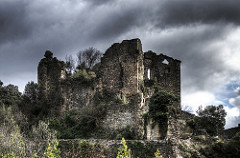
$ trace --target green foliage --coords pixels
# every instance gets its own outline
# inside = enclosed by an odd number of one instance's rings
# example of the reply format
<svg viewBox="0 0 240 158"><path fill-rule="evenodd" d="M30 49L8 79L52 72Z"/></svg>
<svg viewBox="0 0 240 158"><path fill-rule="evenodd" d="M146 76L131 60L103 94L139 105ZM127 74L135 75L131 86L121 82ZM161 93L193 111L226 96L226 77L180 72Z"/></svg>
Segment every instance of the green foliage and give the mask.
<svg viewBox="0 0 240 158"><path fill-rule="evenodd" d="M2 156L17 157L24 157L26 156L26 152L24 139L22 135L19 127L16 121L15 120L17 115L14 114L11 107L9 107L1 106L0 113L0 137L0 153ZM21 119L23 118L18 118Z"/></svg>
<svg viewBox="0 0 240 158"><path fill-rule="evenodd" d="M131 151L132 150L128 149L128 147L124 138L122 138L121 145L122 146L118 148L118 153L116 158L131 158Z"/></svg>
<svg viewBox="0 0 240 158"><path fill-rule="evenodd" d="M196 129L196 123L197 125L196 120L196 118L192 118L194 119L187 120L186 124L191 128L194 129Z"/></svg>
<svg viewBox="0 0 240 158"><path fill-rule="evenodd" d="M49 122L46 123L46 122L40 120L37 126L32 126L32 132L31 134L32 138L39 139L47 140L51 140L56 138L56 132L55 130L51 130L49 126Z"/></svg>
<svg viewBox="0 0 240 158"><path fill-rule="evenodd" d="M58 147L59 143L57 139L56 139L52 141L51 141L48 146L45 152L44 153L43 158L60 158L61 156L60 157L61 152L59 148Z"/></svg>
<svg viewBox="0 0 240 158"><path fill-rule="evenodd" d="M133 140L137 138L137 136L134 130L134 128L129 125L128 124L125 128L118 131L116 132L120 133L121 139L123 137L129 140Z"/></svg>
<svg viewBox="0 0 240 158"><path fill-rule="evenodd" d="M127 105L129 102L124 94L122 94L118 93L115 98L117 103L124 104L122 105Z"/></svg>
<svg viewBox="0 0 240 158"><path fill-rule="evenodd" d="M154 153L155 157L156 158L163 158L163 157L160 152L158 148L157 151Z"/></svg>
<svg viewBox="0 0 240 158"><path fill-rule="evenodd" d="M204 109L201 108L201 106L197 112L200 118L199 117L198 121L200 128L204 128L210 135L218 135L223 131L226 120L225 121L226 113L224 109L223 105L215 106L212 105L208 106Z"/></svg>
<svg viewBox="0 0 240 158"><path fill-rule="evenodd" d="M133 157L144 158L150 158L154 157L154 153L157 149L157 147L151 143L146 142L145 144L144 144L140 142L128 142L127 144L130 149L131 147L131 150Z"/></svg>
<svg viewBox="0 0 240 158"><path fill-rule="evenodd" d="M25 101L32 103L37 103L38 87L37 83L35 83L32 81L30 82L28 82L25 87L23 95L24 99L25 97L24 101L27 102Z"/></svg>
<svg viewBox="0 0 240 158"><path fill-rule="evenodd" d="M6 86L2 86L3 84L0 87L0 105L5 104L3 105L9 106L14 105L18 105L21 101L21 94L18 90L18 87L11 84L10 84Z"/></svg>
<svg viewBox="0 0 240 158"><path fill-rule="evenodd" d="M0 79L0 89L3 85L3 83Z"/></svg>
<svg viewBox="0 0 240 158"><path fill-rule="evenodd" d="M144 83L144 81L141 81L140 87L143 94L144 95L146 95L146 89Z"/></svg>
<svg viewBox="0 0 240 158"><path fill-rule="evenodd" d="M38 153L37 154L36 150L34 150L32 156L30 157L35 158L39 158Z"/></svg>
<svg viewBox="0 0 240 158"><path fill-rule="evenodd" d="M88 80L89 78L89 76L86 70L87 69L81 69L79 70L75 73L74 73L73 77L76 78L80 78L84 80Z"/></svg>
<svg viewBox="0 0 240 158"><path fill-rule="evenodd" d="M30 82L28 82L25 87L24 93L23 93L21 102L18 106L22 113L29 118L32 118L29 120L29 124L31 125L34 124L39 121L38 120L37 118L41 112L44 107L45 106L41 106L38 102L38 85L32 81Z"/></svg>
<svg viewBox="0 0 240 158"><path fill-rule="evenodd" d="M91 71L87 71L85 68L81 68L83 69L80 69L73 74L73 78L79 82L77 83L80 83L88 86L92 85L92 82L93 84L95 77L96 79L96 75L95 72Z"/></svg>
<svg viewBox="0 0 240 158"><path fill-rule="evenodd" d="M0 158L19 158L19 156L18 156L14 153L7 153L5 154L1 153L0 156Z"/></svg>
<svg viewBox="0 0 240 158"><path fill-rule="evenodd" d="M187 125L191 128L192 128L195 134L200 134L198 133L202 130L200 129L205 129L208 134L212 136L221 134L223 130L224 130L226 113L222 105L216 106L215 106L212 105L208 106L204 109L203 110L200 106L197 112L199 116L194 117L194 118L187 121Z"/></svg>
<svg viewBox="0 0 240 158"><path fill-rule="evenodd" d="M50 128L57 131L58 138L66 139L81 138L89 138L93 136L97 136L96 133L100 120L105 116L106 112L106 104L100 104L96 105L92 105L87 107L83 107L79 110L77 111L70 111L65 114L65 116L59 119L53 118L49 118L47 119Z"/></svg>
<svg viewBox="0 0 240 158"><path fill-rule="evenodd" d="M59 131L63 130L62 127L60 120L56 118L47 118L47 120L46 118L44 122L47 124L48 124L49 129L50 129L54 130Z"/></svg>
<svg viewBox="0 0 240 158"><path fill-rule="evenodd" d="M79 144L79 151L81 154L80 158L87 158L92 156L93 155L92 151L93 153L93 145L85 141L81 142Z"/></svg>
<svg viewBox="0 0 240 158"><path fill-rule="evenodd" d="M96 142L97 143L92 144L86 141L83 141L79 142L74 140L71 141L73 142L68 141L66 142L62 142L60 143L60 147L62 151L62 157L69 157L86 158L95 158L99 157L99 158L103 157L107 157L107 153L105 149Z"/></svg>
<svg viewBox="0 0 240 158"><path fill-rule="evenodd" d="M221 141L209 146L209 147L201 149L202 154L207 157L216 158L234 158L239 157L240 153L240 132L238 132L232 139L228 140L225 142Z"/></svg>
<svg viewBox="0 0 240 158"><path fill-rule="evenodd" d="M149 114L152 119L153 117L153 120L159 123L163 120L161 119L165 120L173 110L172 110L174 102L178 101L177 100L177 98L171 93L164 91L165 90L156 89L154 94L153 95L150 100L149 109Z"/></svg>
<svg viewBox="0 0 240 158"><path fill-rule="evenodd" d="M148 113L144 115L145 121L146 123L146 119L147 119L151 118L153 121L153 127L157 124L159 125L161 130L162 136L162 138L164 138L167 131L167 124L168 118L170 114L175 113L175 112L173 104L179 99L172 94L172 93L162 90L158 87L155 88L155 92L153 95L150 100L149 108L149 112Z"/></svg>

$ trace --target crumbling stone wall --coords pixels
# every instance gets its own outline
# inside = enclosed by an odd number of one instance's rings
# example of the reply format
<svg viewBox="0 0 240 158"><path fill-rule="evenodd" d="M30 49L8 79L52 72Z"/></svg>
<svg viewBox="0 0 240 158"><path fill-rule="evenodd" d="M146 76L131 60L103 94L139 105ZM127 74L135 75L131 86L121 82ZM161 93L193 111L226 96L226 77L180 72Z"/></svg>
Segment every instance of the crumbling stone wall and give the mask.
<svg viewBox="0 0 240 158"><path fill-rule="evenodd" d="M158 55L151 51L144 53L142 51L142 45L140 39L134 39L130 40L125 40L121 43L115 43L107 50L101 59L99 71L93 85L85 85L79 81L71 77L66 78L65 66L64 62L52 57L52 53L50 51L46 51L45 56L40 62L38 66L38 76L39 98L51 102L56 102L55 97L61 99L57 101L61 106L62 112L70 110L76 110L83 106L86 106L94 104L94 97L96 93L100 94L102 97L102 103L104 103L104 95L107 94L113 99L119 94L122 98L126 97L128 103L124 104L111 104L102 122L103 127L109 130L116 130L127 127L127 125L133 127L139 137L143 138L144 135L151 139L159 136L159 127L156 127L150 130L151 122L144 125L143 114L148 112L148 102L153 93L154 86L157 85L166 90L171 92L180 97L180 61L162 54ZM180 102L176 104L176 108L180 110ZM148 131L145 131L145 126L147 126ZM144 87L148 90L144 91Z"/></svg>
<svg viewBox="0 0 240 158"><path fill-rule="evenodd" d="M96 89L94 86L90 86L86 85L77 79L73 78L69 78L62 81L60 87L61 85L61 93L64 99L64 103L62 107L62 112L67 111L74 110L78 110L83 107L85 106L89 106L94 104L94 98L96 93Z"/></svg>
<svg viewBox="0 0 240 158"><path fill-rule="evenodd" d="M138 39L134 39L132 40L125 40L121 43L116 43L111 46L106 52L102 58L101 60L100 73L100 79L102 84L102 88L107 91L115 94L120 93L122 93L127 96L136 95L134 94L139 93L139 84L143 79L144 70L143 65L143 57L141 41Z"/></svg>
<svg viewBox="0 0 240 158"><path fill-rule="evenodd" d="M59 84L61 80L65 79L66 77L65 65L63 61L59 61L55 56L53 59L53 53L47 50L45 53L45 58L41 59L38 66L38 81L39 95L39 99L42 101L46 101L51 104L52 103L57 103L55 102L58 97L59 100L57 101L60 105L62 101L61 99L61 95L60 90L61 92L60 84Z"/></svg>
<svg viewBox="0 0 240 158"><path fill-rule="evenodd" d="M144 53L144 79L147 87L149 84L150 86L154 85L158 85L159 86L163 89L174 94L180 98L181 92L181 76L180 67L181 61L178 60L162 54L157 55L157 54L151 51L147 51L149 52ZM180 111L181 107L180 106L180 99L179 101L176 105L178 110Z"/></svg>

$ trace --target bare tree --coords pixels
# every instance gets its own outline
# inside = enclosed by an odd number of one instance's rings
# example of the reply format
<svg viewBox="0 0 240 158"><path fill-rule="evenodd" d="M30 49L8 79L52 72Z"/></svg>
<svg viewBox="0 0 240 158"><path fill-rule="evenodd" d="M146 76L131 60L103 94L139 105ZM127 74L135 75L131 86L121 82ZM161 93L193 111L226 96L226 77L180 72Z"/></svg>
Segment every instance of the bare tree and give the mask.
<svg viewBox="0 0 240 158"><path fill-rule="evenodd" d="M66 69L67 74L70 75L74 72L75 68L75 62L72 56L73 55L68 55L70 56L66 55L65 59Z"/></svg>
<svg viewBox="0 0 240 158"><path fill-rule="evenodd" d="M81 51L77 54L78 60L78 67L82 68L84 66L88 69L92 69L95 64L99 62L101 57L102 53L98 50L95 48L91 47L83 51Z"/></svg>

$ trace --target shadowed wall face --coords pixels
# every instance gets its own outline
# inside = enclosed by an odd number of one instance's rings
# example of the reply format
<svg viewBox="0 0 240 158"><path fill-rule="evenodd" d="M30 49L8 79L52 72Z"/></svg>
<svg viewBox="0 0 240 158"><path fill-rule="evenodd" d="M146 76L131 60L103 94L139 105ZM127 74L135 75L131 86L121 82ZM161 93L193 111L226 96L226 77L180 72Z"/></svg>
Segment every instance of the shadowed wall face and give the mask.
<svg viewBox="0 0 240 158"><path fill-rule="evenodd" d="M144 70L143 63L143 57L141 41L138 39L134 39L132 40L124 40L120 45L119 43L115 44L114 44L109 48L101 59L100 76L102 84L102 88L110 92L115 93L120 93L120 92L127 96L133 95L139 92L139 87L138 89L139 84L143 79Z"/></svg>
<svg viewBox="0 0 240 158"><path fill-rule="evenodd" d="M39 95L39 99L42 100L50 101L54 98L51 98L56 95L60 95L60 81L61 79L65 79L66 77L65 65L63 61L59 61L55 56L53 59L52 55L53 55L50 51L46 51L44 56L46 57L40 60L38 67L38 79Z"/></svg>
<svg viewBox="0 0 240 158"><path fill-rule="evenodd" d="M145 83L151 83L159 86L163 89L167 91L172 93L180 98L181 92L181 76L180 67L181 61L172 58L162 54L158 55L151 51L147 51L149 52L144 53L144 72L145 70L144 77ZM179 106L178 108L180 109L180 99L179 102L177 106Z"/></svg>

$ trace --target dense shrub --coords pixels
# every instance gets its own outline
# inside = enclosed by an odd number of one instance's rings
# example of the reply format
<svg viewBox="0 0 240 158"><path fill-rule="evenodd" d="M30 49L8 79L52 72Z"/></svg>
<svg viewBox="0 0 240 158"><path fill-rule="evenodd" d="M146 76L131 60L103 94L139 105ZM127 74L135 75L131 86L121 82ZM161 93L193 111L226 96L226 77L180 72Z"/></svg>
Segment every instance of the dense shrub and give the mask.
<svg viewBox="0 0 240 158"><path fill-rule="evenodd" d="M127 144L130 149L132 150L132 154L134 157L145 158L150 158L154 157L154 153L157 149L158 148L154 145L150 143L142 144L144 143L138 142L128 142Z"/></svg>
<svg viewBox="0 0 240 158"><path fill-rule="evenodd" d="M201 149L201 151L206 157L217 158L236 158L240 156L240 132L238 132L232 139L225 141L221 141L214 144L209 147Z"/></svg>
<svg viewBox="0 0 240 158"><path fill-rule="evenodd" d="M8 86L3 86L2 82L0 81L1 82L0 89L0 105L3 104L6 106L18 105L20 103L22 98L21 99L21 94L18 90L18 87L11 84L7 85Z"/></svg>
<svg viewBox="0 0 240 158"><path fill-rule="evenodd" d="M61 142L60 145L61 150L65 152L62 152L62 157L66 157L83 158L92 158L99 157L99 158L103 157L107 157L107 151L100 145L98 143L92 144L88 142L84 141L80 142L72 140L72 142L69 141L65 142Z"/></svg>
<svg viewBox="0 0 240 158"><path fill-rule="evenodd" d="M106 113L106 105L104 104L101 104L97 105L93 105L86 107L82 107L80 110L76 111L70 111L66 113L64 117L58 119L56 118L49 118L46 120L49 124L50 128L57 131L58 138L70 139L77 138L89 138L93 136L97 136L95 131L98 131L99 123Z"/></svg>
<svg viewBox="0 0 240 158"><path fill-rule="evenodd" d="M55 137L53 132L49 130L48 125L42 121L41 120L37 126L33 126L33 128L31 131L29 128L25 128L23 127L28 127L28 123L26 117L19 111L17 107L7 107L1 104L0 109L0 157L31 157L34 153L35 149L38 154L39 155L43 155L43 153L46 143L42 141L40 144L39 140L50 141L50 139L56 138Z"/></svg>
<svg viewBox="0 0 240 158"><path fill-rule="evenodd" d="M202 134L201 131L206 130L207 133L212 136L221 134L224 129L225 123L226 122L225 119L226 113L223 107L223 105L216 106L210 105L212 106L208 106L204 109L201 108L201 106L197 112L198 114L199 115L194 117L194 118L187 121L187 125L193 129L195 135L196 134Z"/></svg>
<svg viewBox="0 0 240 158"><path fill-rule="evenodd" d="M59 148L58 147L59 143L57 139L56 139L52 141L51 141L48 146L45 152L44 153L43 158L61 158L60 153L61 155L61 152Z"/></svg>

